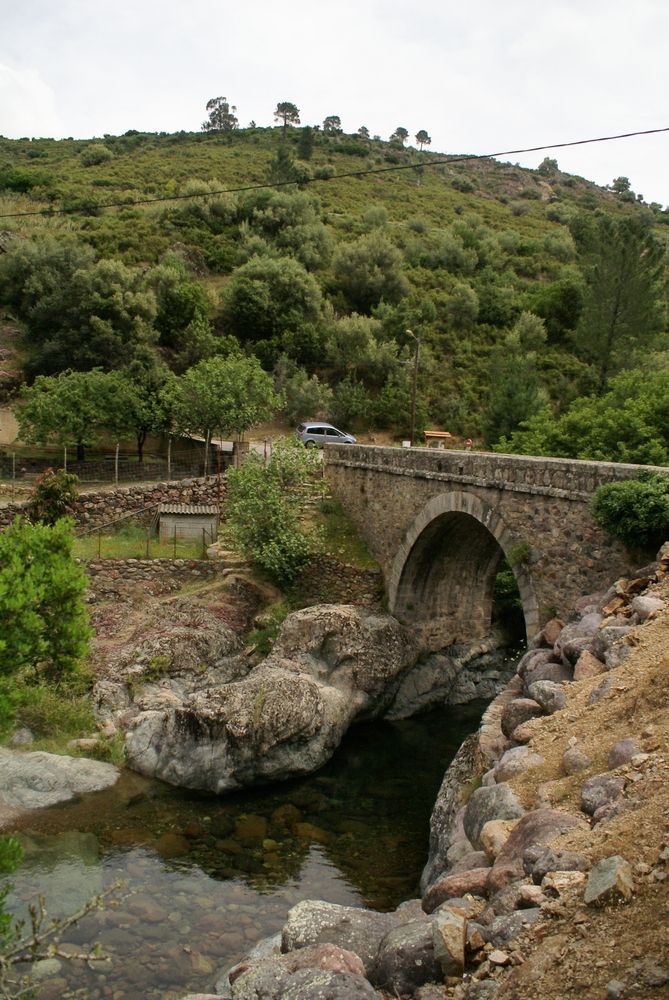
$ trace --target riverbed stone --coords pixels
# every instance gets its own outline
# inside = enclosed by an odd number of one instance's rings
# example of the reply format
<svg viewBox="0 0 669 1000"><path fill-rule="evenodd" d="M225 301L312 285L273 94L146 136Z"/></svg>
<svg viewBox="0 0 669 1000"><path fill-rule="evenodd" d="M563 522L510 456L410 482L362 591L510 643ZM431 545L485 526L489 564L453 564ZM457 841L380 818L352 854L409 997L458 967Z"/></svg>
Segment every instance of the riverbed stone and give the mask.
<svg viewBox="0 0 669 1000"><path fill-rule="evenodd" d="M299 903L290 910L282 932L282 951L286 953L310 945L328 942L359 955L368 974L373 969L380 942L393 927L396 921L393 915L325 902L320 900L307 900Z"/></svg>
<svg viewBox="0 0 669 1000"><path fill-rule="evenodd" d="M466 933L467 921L463 913L449 906L444 906L435 914L431 923L434 947L434 955L444 977L461 975L465 962Z"/></svg>
<svg viewBox="0 0 669 1000"><path fill-rule="evenodd" d="M540 845L531 845L523 852L523 868L526 874L530 876L536 885L540 885L543 879L549 872L572 871L588 872L591 866L589 859L581 853L567 850L553 849L549 847Z"/></svg>
<svg viewBox="0 0 669 1000"><path fill-rule="evenodd" d="M534 717L542 715L543 711L540 705L534 700L530 698L516 698L508 703L503 709L500 720L501 729L505 736L510 737L515 729L523 723Z"/></svg>
<svg viewBox="0 0 669 1000"><path fill-rule="evenodd" d="M498 855L491 870L488 885L490 892L495 892L516 880L524 877L523 856L528 847L537 844L546 845L558 835L576 827L584 825L583 821L563 811L546 808L541 808L528 813L522 817L514 828L504 846Z"/></svg>
<svg viewBox="0 0 669 1000"><path fill-rule="evenodd" d="M584 650L580 655L574 667L573 679L575 682L604 673L606 668L604 664L588 650Z"/></svg>
<svg viewBox="0 0 669 1000"><path fill-rule="evenodd" d="M506 782L520 774L524 773L531 768L540 765L545 762L543 757L533 752L526 746L520 746L511 748L504 753L494 768L495 781L499 783Z"/></svg>
<svg viewBox="0 0 669 1000"><path fill-rule="evenodd" d="M480 833L484 826L489 820L498 819L518 819L524 814L524 810L515 794L507 783L501 783L491 787L478 788L471 795L464 814L464 830L471 843L478 849L484 849L480 839Z"/></svg>
<svg viewBox="0 0 669 1000"><path fill-rule="evenodd" d="M420 920L410 922L394 928L381 941L370 979L375 984L395 995L412 995L418 987L426 983L440 979L440 965L436 955L432 921Z"/></svg>
<svg viewBox="0 0 669 1000"><path fill-rule="evenodd" d="M588 769L591 765L592 761L588 754L580 747L576 745L567 749L564 753L562 759L562 764L565 774L570 775L576 774Z"/></svg>
<svg viewBox="0 0 669 1000"><path fill-rule="evenodd" d="M0 748L0 802L14 808L25 809L41 808L70 801L84 794L108 788L115 784L120 775L119 769L109 763L83 758L77 758L36 751L24 753Z"/></svg>
<svg viewBox="0 0 669 1000"><path fill-rule="evenodd" d="M456 861L449 869L449 876L451 876L474 869L489 867L491 863L488 854L484 851L469 851Z"/></svg>
<svg viewBox="0 0 669 1000"><path fill-rule="evenodd" d="M347 973L338 973L320 970L305 969L295 972L277 995L276 1000L366 1000L371 997L378 1000L379 994L365 978Z"/></svg>
<svg viewBox="0 0 669 1000"><path fill-rule="evenodd" d="M631 611L635 614L640 622L644 622L653 615L656 614L664 609L664 602L661 598L650 595L638 595L633 598L631 605Z"/></svg>
<svg viewBox="0 0 669 1000"><path fill-rule="evenodd" d="M435 882L426 892L423 897L423 910L429 914L446 901L456 897L471 894L477 896L485 895L487 888L489 876L492 870L489 866L484 868L474 869L454 875L447 875Z"/></svg>
<svg viewBox="0 0 669 1000"><path fill-rule="evenodd" d="M529 692L530 698L537 702L546 713L552 714L564 708L566 703L566 695L563 685L547 680L541 680L533 683L530 687Z"/></svg>
<svg viewBox="0 0 669 1000"><path fill-rule="evenodd" d="M555 659L539 663L526 670L524 677L524 691L527 695L530 686L534 683L541 680L549 680L557 683L570 682L573 678L573 667L562 662L554 662Z"/></svg>
<svg viewBox="0 0 669 1000"><path fill-rule="evenodd" d="M483 845L485 853L489 859L495 859L499 854L507 840L511 832L519 821L515 819L513 820L496 820L488 821L481 830L480 836L480 840Z"/></svg>

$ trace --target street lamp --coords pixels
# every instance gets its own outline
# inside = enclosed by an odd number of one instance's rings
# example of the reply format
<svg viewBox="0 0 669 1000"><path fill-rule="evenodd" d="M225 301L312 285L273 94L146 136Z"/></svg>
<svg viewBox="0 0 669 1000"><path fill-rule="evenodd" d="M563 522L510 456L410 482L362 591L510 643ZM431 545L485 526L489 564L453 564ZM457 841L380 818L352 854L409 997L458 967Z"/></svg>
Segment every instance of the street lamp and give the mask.
<svg viewBox="0 0 669 1000"><path fill-rule="evenodd" d="M418 374L420 347L420 337L415 334L411 330L407 329L406 334L412 338L415 342L414 364L412 390L411 417L410 444L413 448L415 435L416 413L417 380Z"/></svg>

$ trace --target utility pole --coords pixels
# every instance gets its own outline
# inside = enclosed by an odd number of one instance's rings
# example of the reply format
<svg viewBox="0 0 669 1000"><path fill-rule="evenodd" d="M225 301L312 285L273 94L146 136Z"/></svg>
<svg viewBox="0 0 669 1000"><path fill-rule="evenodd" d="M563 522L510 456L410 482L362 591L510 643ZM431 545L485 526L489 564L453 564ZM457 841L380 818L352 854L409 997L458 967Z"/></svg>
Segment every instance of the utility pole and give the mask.
<svg viewBox="0 0 669 1000"><path fill-rule="evenodd" d="M415 350L412 389L411 416L410 443L414 447L416 415L417 380L419 364L420 344L420 337L408 329L405 331L415 342Z"/></svg>

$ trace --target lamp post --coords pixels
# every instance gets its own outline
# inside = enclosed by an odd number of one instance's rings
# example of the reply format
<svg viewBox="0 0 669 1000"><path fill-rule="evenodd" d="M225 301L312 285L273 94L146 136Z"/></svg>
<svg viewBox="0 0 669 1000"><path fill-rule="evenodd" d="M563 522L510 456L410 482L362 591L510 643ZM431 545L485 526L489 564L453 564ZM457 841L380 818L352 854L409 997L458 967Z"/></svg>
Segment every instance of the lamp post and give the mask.
<svg viewBox="0 0 669 1000"><path fill-rule="evenodd" d="M410 440L410 444L413 448L415 436L416 410L417 380L419 363L420 345L420 337L408 329L404 332L415 341L415 347L413 377L412 386L411 419Z"/></svg>

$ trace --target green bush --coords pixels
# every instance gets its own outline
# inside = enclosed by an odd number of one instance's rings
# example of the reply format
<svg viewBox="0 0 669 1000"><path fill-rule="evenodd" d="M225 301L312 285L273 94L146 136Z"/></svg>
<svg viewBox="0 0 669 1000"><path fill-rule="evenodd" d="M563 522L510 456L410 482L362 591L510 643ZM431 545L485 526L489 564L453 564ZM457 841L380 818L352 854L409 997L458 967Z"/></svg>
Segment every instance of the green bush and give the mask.
<svg viewBox="0 0 669 1000"><path fill-rule="evenodd" d="M113 159L113 154L109 148L101 143L92 143L85 147L80 156L80 160L83 166L88 167L105 163Z"/></svg>
<svg viewBox="0 0 669 1000"><path fill-rule="evenodd" d="M590 505L591 512L598 525L619 539L630 548L646 548L657 547L669 538L669 477L651 472L642 472L636 479L600 486L595 492Z"/></svg>

